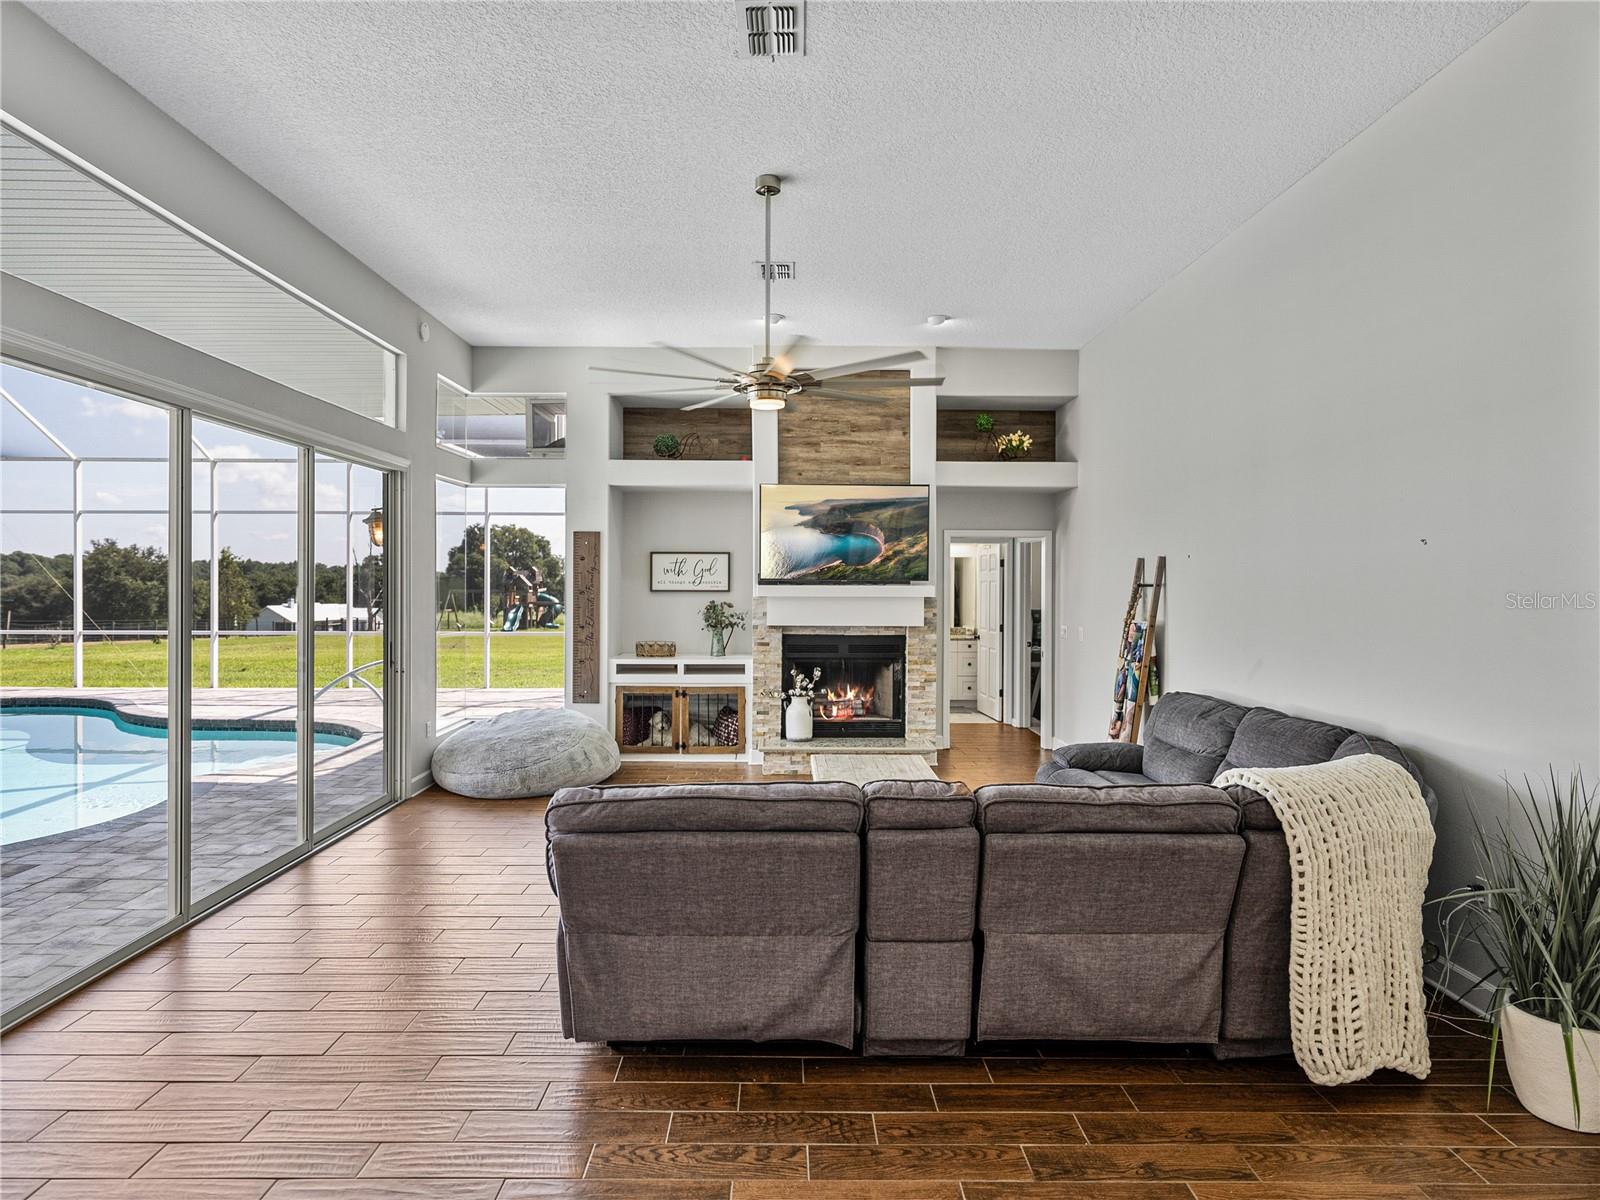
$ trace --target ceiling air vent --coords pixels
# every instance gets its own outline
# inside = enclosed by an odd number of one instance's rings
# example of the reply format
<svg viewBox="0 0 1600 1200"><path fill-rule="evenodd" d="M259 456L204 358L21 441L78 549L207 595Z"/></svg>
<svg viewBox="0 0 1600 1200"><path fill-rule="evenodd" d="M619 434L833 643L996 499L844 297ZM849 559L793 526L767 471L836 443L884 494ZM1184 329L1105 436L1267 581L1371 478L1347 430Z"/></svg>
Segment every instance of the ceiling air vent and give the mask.
<svg viewBox="0 0 1600 1200"><path fill-rule="evenodd" d="M776 282L792 280L795 276L795 261L772 261L771 266L771 279ZM758 278L763 280L767 279L766 264L758 259L755 264L758 269Z"/></svg>
<svg viewBox="0 0 1600 1200"><path fill-rule="evenodd" d="M752 3L740 0L737 5L740 12L748 57L775 59L779 57L804 55L804 2L784 4Z"/></svg>

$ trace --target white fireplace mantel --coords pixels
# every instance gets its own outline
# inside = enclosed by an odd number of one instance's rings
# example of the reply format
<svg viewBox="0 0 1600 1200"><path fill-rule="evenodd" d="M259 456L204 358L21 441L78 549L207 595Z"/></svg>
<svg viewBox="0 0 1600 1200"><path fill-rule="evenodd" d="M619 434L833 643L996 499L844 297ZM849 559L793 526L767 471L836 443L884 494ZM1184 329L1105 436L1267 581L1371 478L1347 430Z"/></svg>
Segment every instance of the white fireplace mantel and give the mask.
<svg viewBox="0 0 1600 1200"><path fill-rule="evenodd" d="M824 595L768 595L766 602L766 624L772 627L800 626L841 627L919 627L924 624L927 607L921 592L896 589L893 595L876 594L843 596L828 593L835 590L826 588L806 588L807 593L822 591Z"/></svg>

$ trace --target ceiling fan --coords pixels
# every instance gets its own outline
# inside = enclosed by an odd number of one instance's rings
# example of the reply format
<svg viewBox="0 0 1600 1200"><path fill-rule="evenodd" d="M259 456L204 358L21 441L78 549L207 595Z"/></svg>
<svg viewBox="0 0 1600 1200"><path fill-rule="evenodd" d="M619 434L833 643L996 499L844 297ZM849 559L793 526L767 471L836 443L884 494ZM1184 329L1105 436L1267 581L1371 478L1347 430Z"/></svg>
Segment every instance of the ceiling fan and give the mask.
<svg viewBox="0 0 1600 1200"><path fill-rule="evenodd" d="M829 386L829 380L863 371L884 368L925 358L921 351L910 351L829 367L795 367L794 354L811 339L798 335L774 358L771 345L772 324L771 285L774 272L771 245L771 200L782 191L780 177L767 173L757 178L756 194L763 198L765 211L765 256L763 262L765 297L763 357L746 371L724 365L690 350L660 342L654 344L719 371L717 376L692 375L592 365L589 370L657 378L695 381L696 386L639 394L641 398L655 398L682 393L718 391L716 395L685 405L683 411L704 408L735 399L745 399L752 410L783 410L792 396L804 393L830 399L875 401L886 400L887 396ZM944 382L942 377L894 381L896 386L938 386Z"/></svg>

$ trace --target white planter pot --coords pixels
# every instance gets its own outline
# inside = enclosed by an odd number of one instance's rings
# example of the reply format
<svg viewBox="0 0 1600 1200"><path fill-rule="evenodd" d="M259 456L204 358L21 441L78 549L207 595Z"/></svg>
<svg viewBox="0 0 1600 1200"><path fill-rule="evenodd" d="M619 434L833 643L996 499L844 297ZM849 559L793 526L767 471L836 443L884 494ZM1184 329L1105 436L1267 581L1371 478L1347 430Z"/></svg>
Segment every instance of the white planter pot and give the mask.
<svg viewBox="0 0 1600 1200"><path fill-rule="evenodd" d="M785 707L785 738L790 741L810 741L813 736L813 713L810 703L803 700L791 699Z"/></svg>
<svg viewBox="0 0 1600 1200"><path fill-rule="evenodd" d="M1578 1120L1574 1115L1571 1080L1560 1026L1507 1004L1501 1015L1501 1041L1506 1063L1517 1099L1534 1115L1553 1125L1586 1133L1600 1133L1600 1031L1575 1029L1573 1033L1573 1055L1577 1074L1580 1109Z"/></svg>

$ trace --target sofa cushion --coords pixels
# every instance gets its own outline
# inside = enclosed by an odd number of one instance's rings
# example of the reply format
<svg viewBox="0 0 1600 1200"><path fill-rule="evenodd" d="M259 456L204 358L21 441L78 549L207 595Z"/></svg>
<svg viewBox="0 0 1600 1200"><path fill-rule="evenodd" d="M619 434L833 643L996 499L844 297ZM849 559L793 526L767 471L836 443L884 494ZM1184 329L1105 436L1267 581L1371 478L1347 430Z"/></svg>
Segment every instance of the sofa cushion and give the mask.
<svg viewBox="0 0 1600 1200"><path fill-rule="evenodd" d="M1059 747L1053 753L1053 761L1060 765L1090 771L1109 771L1136 772L1142 770L1143 745L1114 741L1112 742L1082 743Z"/></svg>
<svg viewBox="0 0 1600 1200"><path fill-rule="evenodd" d="M868 784L863 790L866 800L866 824L869 829L942 829L959 828L972 825L975 815L975 801L967 784L938 780L909 780L905 781L879 781Z"/></svg>
<svg viewBox="0 0 1600 1200"><path fill-rule="evenodd" d="M547 829L551 834L674 831L734 832L738 831L859 832L863 820L864 797L854 784L838 782L811 783L785 782L766 784L689 784L568 788L555 794L544 815Z"/></svg>
<svg viewBox="0 0 1600 1200"><path fill-rule="evenodd" d="M1420 771L1397 745L1384 739L1374 737L1354 731L1338 746L1331 757L1337 759L1363 754L1374 754L1390 760L1403 767L1416 781L1420 789L1427 790Z"/></svg>
<svg viewBox="0 0 1600 1200"><path fill-rule="evenodd" d="M1207 695L1180 692L1166 695L1152 708L1146 722L1142 772L1157 783L1210 783L1221 766L1247 709Z"/></svg>
<svg viewBox="0 0 1600 1200"><path fill-rule="evenodd" d="M1095 772L1064 766L1054 762L1043 764L1036 773L1035 782L1042 785L1085 787L1101 787L1110 786L1110 782L1101 775Z"/></svg>
<svg viewBox="0 0 1600 1200"><path fill-rule="evenodd" d="M1294 717L1269 708L1251 708L1240 722L1219 771L1240 767L1265 768L1309 765L1328 761L1351 733L1348 729L1305 718Z"/></svg>
<svg viewBox="0 0 1600 1200"><path fill-rule="evenodd" d="M1145 787L1153 785L1156 781L1141 773L1108 770L1097 773L1109 786L1130 787Z"/></svg>
<svg viewBox="0 0 1600 1200"><path fill-rule="evenodd" d="M1025 785L992 785L978 790L979 827L986 835L1000 833L1232 833L1238 829L1238 808L1223 791L1204 785L1081 788Z"/></svg>

